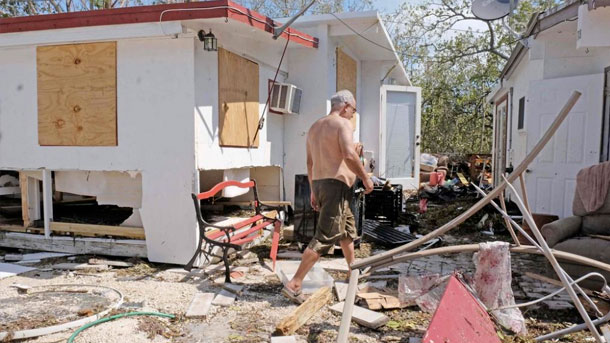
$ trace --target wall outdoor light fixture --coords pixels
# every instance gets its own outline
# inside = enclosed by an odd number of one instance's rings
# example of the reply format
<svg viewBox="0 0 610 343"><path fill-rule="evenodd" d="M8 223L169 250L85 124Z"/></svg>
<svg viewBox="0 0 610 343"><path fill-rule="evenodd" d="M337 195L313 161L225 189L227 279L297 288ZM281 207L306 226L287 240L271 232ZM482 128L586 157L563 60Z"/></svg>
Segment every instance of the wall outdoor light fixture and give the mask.
<svg viewBox="0 0 610 343"><path fill-rule="evenodd" d="M210 31L206 34L204 30L202 30L198 31L198 39L204 43L204 50L207 51L217 51L217 40L213 33L212 33L210 28Z"/></svg>

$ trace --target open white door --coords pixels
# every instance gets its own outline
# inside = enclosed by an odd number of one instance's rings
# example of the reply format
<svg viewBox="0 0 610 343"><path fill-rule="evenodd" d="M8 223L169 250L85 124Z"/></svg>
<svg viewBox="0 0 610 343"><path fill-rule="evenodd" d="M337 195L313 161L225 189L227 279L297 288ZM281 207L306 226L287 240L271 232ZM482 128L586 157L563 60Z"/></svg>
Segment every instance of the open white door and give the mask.
<svg viewBox="0 0 610 343"><path fill-rule="evenodd" d="M421 89L417 87L382 85L381 90L380 129L380 140L379 177L390 179L391 183L403 185L403 189L417 189L419 185L420 141L421 111Z"/></svg>
<svg viewBox="0 0 610 343"><path fill-rule="evenodd" d="M574 90L580 91L582 95L553 137L529 167L525 175L529 200L532 212L557 215L561 218L572 215L572 204L576 183L576 176L579 170L599 162L602 130L603 74L589 75L536 81L530 82L526 108L527 150L528 154L556 117L561 108Z"/></svg>

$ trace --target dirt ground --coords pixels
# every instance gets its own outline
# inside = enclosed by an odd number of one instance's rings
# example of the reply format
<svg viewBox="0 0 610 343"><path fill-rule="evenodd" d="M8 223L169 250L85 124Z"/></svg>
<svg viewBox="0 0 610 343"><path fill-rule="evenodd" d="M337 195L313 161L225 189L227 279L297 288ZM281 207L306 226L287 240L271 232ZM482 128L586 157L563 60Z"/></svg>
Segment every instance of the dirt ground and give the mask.
<svg viewBox="0 0 610 343"><path fill-rule="evenodd" d="M51 269L52 264L67 262L87 262L91 256L76 256L75 260L68 261L68 257L45 260L35 265L37 270L0 280L0 303L9 304L14 317L10 323L0 322L0 331L56 324L102 311L104 306L97 307L86 301L69 304L73 316L63 313L54 318L53 307L44 302L46 308L43 316L15 319L22 313L32 313L25 310L29 296L19 294L11 285L22 284L33 286L65 284L81 284L99 285L119 290L124 296L123 306L112 314L134 311L150 311L174 314L176 319L156 317L129 317L103 323L85 330L77 336L73 342L108 343L171 342L185 343L222 342L269 342L276 325L297 307L280 293L282 285L277 276L266 267L264 258L268 256L269 246L263 245L251 250L259 256L259 262L248 266L242 277L235 278L234 282L245 286L244 291L230 307L213 306L207 317L200 319L188 319L183 316L196 292L218 293L222 287L201 273L190 274L176 266L149 263L145 261L124 259L136 264L129 268L115 268L104 271L68 271ZM423 337L431 317L414 306L405 309L384 311L391 321L375 331L352 323L350 330L350 342L409 342L410 337ZM533 342L533 337L581 322L576 310L551 311L543 306L523 311L529 332L526 338L515 337L499 329L498 336L505 342ZM325 306L295 333L298 342L335 342L341 318ZM418 233L426 233L461 213L473 202L458 202L445 206L429 206L428 213L404 218L404 222L419 223L414 229ZM444 244L476 243L491 239L472 227L483 217L484 213L469 221L459 229L444 237ZM22 341L39 343L66 342L75 329ZM586 331L562 337L556 342L591 342ZM379 251L381 247L364 242L356 254L359 258ZM500 231L502 223L497 217L490 215L493 225ZM509 240L508 234L501 232L492 240ZM19 252L11 249L0 250L0 255ZM332 273L333 277L344 279L347 275L342 273ZM280 249L297 249L285 242ZM515 276L526 271L513 270ZM546 268L541 262L540 269ZM336 303L335 298L329 305Z"/></svg>

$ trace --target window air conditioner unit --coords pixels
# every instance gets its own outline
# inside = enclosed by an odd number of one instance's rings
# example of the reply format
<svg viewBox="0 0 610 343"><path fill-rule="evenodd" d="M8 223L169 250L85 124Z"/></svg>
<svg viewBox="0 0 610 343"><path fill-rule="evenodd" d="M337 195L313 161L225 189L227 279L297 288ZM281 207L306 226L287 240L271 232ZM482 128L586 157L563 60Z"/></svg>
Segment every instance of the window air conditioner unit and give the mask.
<svg viewBox="0 0 610 343"><path fill-rule="evenodd" d="M291 84L279 83L275 83L272 89L270 104L270 109L273 111L282 113L299 114L300 110L300 104L301 100L302 90Z"/></svg>

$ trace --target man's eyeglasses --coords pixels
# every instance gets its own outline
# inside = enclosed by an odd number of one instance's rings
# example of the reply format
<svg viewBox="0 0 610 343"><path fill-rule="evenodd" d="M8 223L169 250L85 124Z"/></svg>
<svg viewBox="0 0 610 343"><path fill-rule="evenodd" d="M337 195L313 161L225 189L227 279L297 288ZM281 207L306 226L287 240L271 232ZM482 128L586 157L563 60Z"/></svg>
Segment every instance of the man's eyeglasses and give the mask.
<svg viewBox="0 0 610 343"><path fill-rule="evenodd" d="M353 110L353 112L357 112L357 110L355 106L351 105L351 104L346 102L347 106L352 108Z"/></svg>

